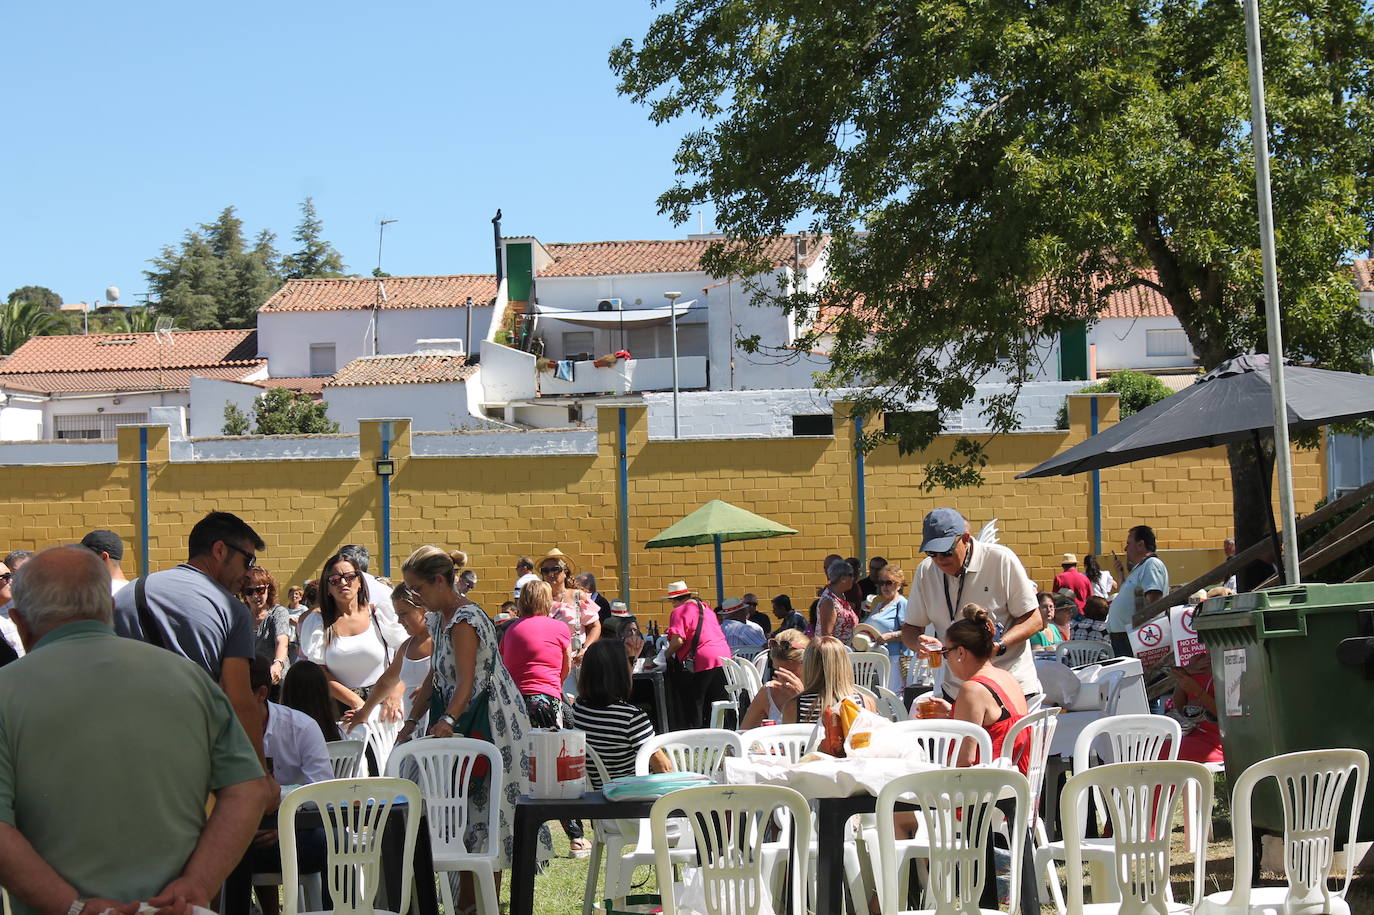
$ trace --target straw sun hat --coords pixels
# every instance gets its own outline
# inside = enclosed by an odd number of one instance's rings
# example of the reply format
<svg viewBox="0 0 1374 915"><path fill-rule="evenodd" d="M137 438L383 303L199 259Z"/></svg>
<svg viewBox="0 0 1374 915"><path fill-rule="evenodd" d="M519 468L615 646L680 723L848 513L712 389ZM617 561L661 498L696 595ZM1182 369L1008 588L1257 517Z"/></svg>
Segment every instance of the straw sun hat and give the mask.
<svg viewBox="0 0 1374 915"><path fill-rule="evenodd" d="M566 554L556 547L554 547L538 561L535 567L537 569L541 568L546 561L550 559L555 559L561 563L570 573L576 574L577 570L575 562Z"/></svg>

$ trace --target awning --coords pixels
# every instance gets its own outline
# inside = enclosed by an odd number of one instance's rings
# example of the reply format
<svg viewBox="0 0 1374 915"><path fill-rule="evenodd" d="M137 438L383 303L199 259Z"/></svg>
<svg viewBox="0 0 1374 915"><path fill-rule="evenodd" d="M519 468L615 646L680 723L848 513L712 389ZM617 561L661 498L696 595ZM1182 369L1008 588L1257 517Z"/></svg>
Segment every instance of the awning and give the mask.
<svg viewBox="0 0 1374 915"><path fill-rule="evenodd" d="M539 305L537 316L554 319L581 326L595 327L628 328L651 326L669 323L672 317L672 309L666 307L640 308L610 311L586 311L563 309ZM680 320L696 300L677 305L677 314Z"/></svg>

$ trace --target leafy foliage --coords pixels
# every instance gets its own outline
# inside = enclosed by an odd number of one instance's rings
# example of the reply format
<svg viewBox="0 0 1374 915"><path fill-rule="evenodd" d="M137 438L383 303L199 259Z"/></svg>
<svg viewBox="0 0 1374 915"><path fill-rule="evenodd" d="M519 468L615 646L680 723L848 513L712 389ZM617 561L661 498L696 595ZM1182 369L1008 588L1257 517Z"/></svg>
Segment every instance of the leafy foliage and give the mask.
<svg viewBox="0 0 1374 915"><path fill-rule="evenodd" d="M1124 370L1113 373L1107 380L1084 387L1079 393L1092 393L1113 392L1120 394L1119 409L1119 419L1124 419L1152 404L1171 396L1174 392L1154 376L1144 373ZM1057 414L1056 428L1068 429L1068 412L1066 403Z"/></svg>
<svg viewBox="0 0 1374 915"><path fill-rule="evenodd" d="M101 317L101 333L150 333L156 329L157 315L146 307L140 306L116 312L110 315Z"/></svg>
<svg viewBox="0 0 1374 915"><path fill-rule="evenodd" d="M0 353L10 354L31 337L53 335L65 333L65 325L54 313L44 306L28 301L10 301L0 311Z"/></svg>
<svg viewBox="0 0 1374 915"><path fill-rule="evenodd" d="M301 204L301 220L292 236L301 246L300 250L282 259L282 274L288 279L341 277L345 275L345 267L341 254L322 238L323 223L318 217L312 198L307 196Z"/></svg>
<svg viewBox="0 0 1374 915"><path fill-rule="evenodd" d="M253 410L254 435L289 435L338 433L339 425L327 418L327 405L323 400L318 401L306 394L294 392L284 388L272 388L256 400ZM227 404L224 412L225 424L223 428L224 435L239 435L248 434L249 418L235 405Z"/></svg>
<svg viewBox="0 0 1374 915"><path fill-rule="evenodd" d="M978 381L1006 376L1014 388L1036 375L1044 343L1078 320L1092 320L1117 290L1144 285L1166 297L1206 370L1239 351L1266 351L1243 16L1236 4L1181 0L974 4L875 0L809 5L788 0L675 0L638 43L626 40L609 55L622 93L647 106L652 121L701 120L681 141L675 158L679 179L659 199L660 210L680 223L708 204L728 241L714 245L703 262L713 276L772 274L763 243L798 222L830 237L828 282L812 286L758 284L753 299L781 305L804 330L823 313L824 330L801 332L795 348L809 350L823 333L834 341L826 386L869 386L854 408L869 413L924 401L945 415L973 399ZM1374 23L1361 0L1335 0L1318 6L1278 0L1261 4L1280 288L1287 354L1338 369L1361 371L1374 336L1342 259L1365 245L1374 216L1370 150ZM1014 396L979 404L993 433L1018 426ZM1240 516L1256 490L1233 459L1238 537L1245 544L1254 525ZM976 442L949 457L964 470L954 482L980 480ZM923 450L942 429L925 425L900 438L904 451Z"/></svg>
<svg viewBox="0 0 1374 915"><path fill-rule="evenodd" d="M61 296L47 287L34 285L25 285L10 292L7 298L7 303L30 302L51 309L58 309L63 303Z"/></svg>
<svg viewBox="0 0 1374 915"><path fill-rule="evenodd" d="M256 325L256 309L282 284L274 233L264 229L256 237L251 248L244 239L242 223L231 206L225 208L216 220L188 231L179 246L165 246L160 255L150 261L154 269L144 271L158 314L172 316L183 329L246 328Z"/></svg>

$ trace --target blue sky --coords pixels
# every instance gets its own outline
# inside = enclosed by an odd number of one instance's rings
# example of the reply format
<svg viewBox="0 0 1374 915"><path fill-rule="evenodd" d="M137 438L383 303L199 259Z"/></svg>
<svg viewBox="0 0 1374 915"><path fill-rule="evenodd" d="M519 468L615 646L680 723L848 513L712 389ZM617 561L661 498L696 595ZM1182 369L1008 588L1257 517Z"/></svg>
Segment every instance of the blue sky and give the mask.
<svg viewBox="0 0 1374 915"><path fill-rule="evenodd" d="M673 180L672 156L685 125L654 128L643 109L616 94L607 52L622 37L641 37L654 13L646 0L584 0L578 3L334 3L100 4L80 0L72 4L19 4L8 8L4 85L7 133L0 150L0 297L22 284L48 285L69 302L91 300L115 283L131 305L146 288L146 262L192 227L234 204L249 234L269 227L283 253L291 252L300 199L313 196L328 238L343 254L350 271L366 274L376 265L378 219L399 220L386 229L383 268L395 275L492 271L491 216L502 207L504 235L532 234L546 241L681 237L698 229L697 220L677 228L657 213L655 199Z"/></svg>

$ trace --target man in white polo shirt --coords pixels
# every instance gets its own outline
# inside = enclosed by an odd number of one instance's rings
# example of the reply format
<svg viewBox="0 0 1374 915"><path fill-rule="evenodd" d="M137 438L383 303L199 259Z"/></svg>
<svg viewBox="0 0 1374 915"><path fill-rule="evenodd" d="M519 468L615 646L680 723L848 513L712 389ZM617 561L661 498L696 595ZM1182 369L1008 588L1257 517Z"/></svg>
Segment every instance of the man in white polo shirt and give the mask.
<svg viewBox="0 0 1374 915"><path fill-rule="evenodd" d="M977 542L969 535L967 521L953 508L932 510L924 519L921 550L927 554L915 572L902 629L902 643L913 650L926 649L939 650L948 624L960 618L961 608L970 603L987 608L998 628L997 651L992 663L1015 676L1027 698L1042 691L1027 640L1043 628L1044 621L1037 607L1036 590L1017 555L1006 546ZM946 698L956 697L961 681L945 666L942 684ZM929 624L934 624L935 639L923 634Z"/></svg>

